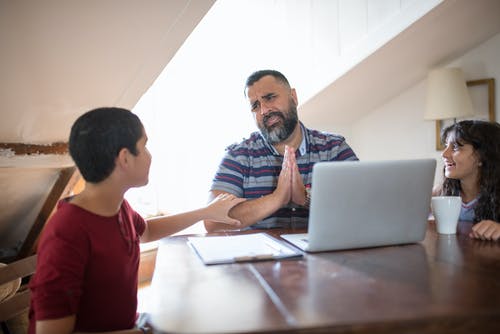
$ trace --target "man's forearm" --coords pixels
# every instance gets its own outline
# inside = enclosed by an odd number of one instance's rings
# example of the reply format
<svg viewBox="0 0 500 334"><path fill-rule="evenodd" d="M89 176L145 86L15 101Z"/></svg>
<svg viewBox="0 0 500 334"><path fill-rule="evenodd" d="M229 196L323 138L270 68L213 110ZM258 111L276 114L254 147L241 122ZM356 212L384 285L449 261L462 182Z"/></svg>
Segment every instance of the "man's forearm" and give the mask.
<svg viewBox="0 0 500 334"><path fill-rule="evenodd" d="M281 208L281 204L273 193L253 200L248 200L237 205L230 210L229 216L240 221L242 225L237 228L239 229L244 228L254 224L266 218ZM232 229L232 227L226 224L219 223L212 221L205 221L205 226L208 232L214 232L212 231Z"/></svg>

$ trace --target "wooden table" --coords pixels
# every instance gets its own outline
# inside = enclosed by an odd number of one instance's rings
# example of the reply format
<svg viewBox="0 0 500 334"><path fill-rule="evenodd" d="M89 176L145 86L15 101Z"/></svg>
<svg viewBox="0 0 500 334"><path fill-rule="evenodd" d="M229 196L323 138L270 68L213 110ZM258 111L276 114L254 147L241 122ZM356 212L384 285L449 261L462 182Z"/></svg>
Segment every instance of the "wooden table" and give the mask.
<svg viewBox="0 0 500 334"><path fill-rule="evenodd" d="M437 235L434 222L430 222L424 242L409 245L307 254L302 259L205 266L186 242L186 236L167 238L160 243L152 285L150 309L153 323L158 333L403 333L500 333L500 243L469 239L470 224L459 223L459 235ZM291 231L266 231L274 236Z"/></svg>

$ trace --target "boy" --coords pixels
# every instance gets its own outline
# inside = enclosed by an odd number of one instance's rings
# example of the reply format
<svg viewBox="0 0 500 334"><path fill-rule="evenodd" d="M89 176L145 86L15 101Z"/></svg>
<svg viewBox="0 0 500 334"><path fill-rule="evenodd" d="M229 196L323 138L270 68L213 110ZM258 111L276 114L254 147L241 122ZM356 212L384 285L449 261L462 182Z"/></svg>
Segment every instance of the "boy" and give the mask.
<svg viewBox="0 0 500 334"><path fill-rule="evenodd" d="M128 188L146 185L152 157L146 147L147 137L143 126L138 117L128 110L119 108L99 108L88 112L79 117L72 127L69 142L69 151L86 183L85 189L78 195L58 202L58 209L48 222L40 240L36 272L30 283L31 299L29 333L46 334L85 332L145 333L145 328L134 328L136 318L139 253L139 242L150 242L177 232L202 219L212 219L235 226L240 222L228 217L228 210L243 200L230 196L219 197L204 208L172 216L156 218L146 221L123 199Z"/></svg>

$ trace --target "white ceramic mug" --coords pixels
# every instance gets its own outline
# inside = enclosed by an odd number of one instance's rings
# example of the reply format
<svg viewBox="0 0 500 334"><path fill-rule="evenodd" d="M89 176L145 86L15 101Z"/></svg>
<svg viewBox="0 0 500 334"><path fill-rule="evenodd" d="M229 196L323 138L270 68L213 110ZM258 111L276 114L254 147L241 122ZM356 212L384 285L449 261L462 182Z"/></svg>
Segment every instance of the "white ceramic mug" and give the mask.
<svg viewBox="0 0 500 334"><path fill-rule="evenodd" d="M431 198L431 203L432 209L436 224L437 232L441 234L456 234L458 219L460 214L461 206L462 201L460 196L436 196Z"/></svg>

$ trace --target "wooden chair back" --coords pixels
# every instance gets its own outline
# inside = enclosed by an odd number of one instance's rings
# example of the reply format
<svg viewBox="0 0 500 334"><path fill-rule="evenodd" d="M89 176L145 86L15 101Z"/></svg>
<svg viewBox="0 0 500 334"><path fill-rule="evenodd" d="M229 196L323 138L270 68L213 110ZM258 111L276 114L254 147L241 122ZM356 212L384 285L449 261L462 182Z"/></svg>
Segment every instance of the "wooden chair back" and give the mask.
<svg viewBox="0 0 500 334"><path fill-rule="evenodd" d="M27 285L27 282L32 274L35 272L36 264L36 254L35 254L0 267L0 292L3 288L4 293L0 295L0 321L3 330L6 326L5 322L25 312L29 309L30 301L30 291Z"/></svg>

